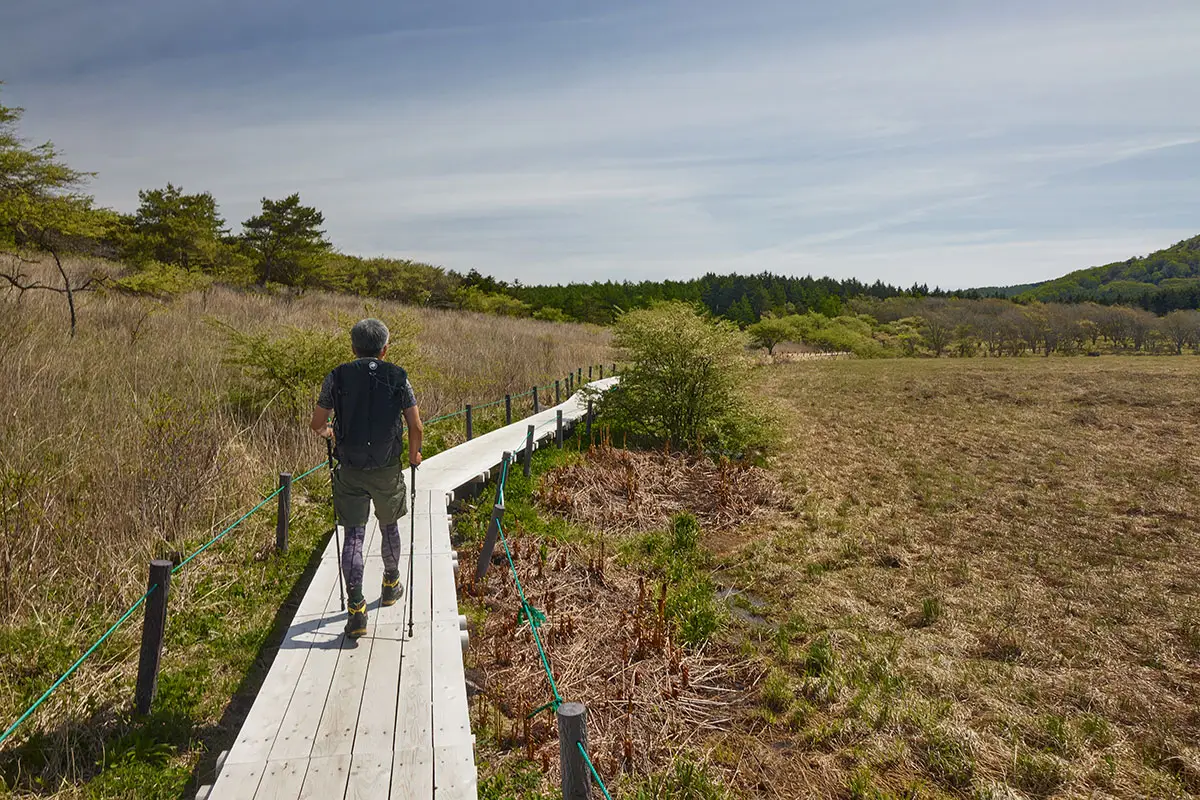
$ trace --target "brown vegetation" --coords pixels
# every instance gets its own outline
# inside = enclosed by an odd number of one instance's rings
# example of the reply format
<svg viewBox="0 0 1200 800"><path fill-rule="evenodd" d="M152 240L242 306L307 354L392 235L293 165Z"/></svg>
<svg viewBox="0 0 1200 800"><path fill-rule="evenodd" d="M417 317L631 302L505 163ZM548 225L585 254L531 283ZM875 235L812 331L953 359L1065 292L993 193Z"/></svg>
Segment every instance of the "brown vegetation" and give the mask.
<svg viewBox="0 0 1200 800"><path fill-rule="evenodd" d="M782 496L776 480L763 469L740 463L714 463L710 459L672 451L630 451L605 445L592 449L584 461L555 470L545 476L535 496L539 506L600 532L620 534L664 528L675 513L688 512L694 515L706 530L721 531L747 524L782 506Z"/></svg>
<svg viewBox="0 0 1200 800"><path fill-rule="evenodd" d="M641 760L630 766L620 760L629 722L621 719L630 662L636 608L642 608L642 636L655 636L654 582L627 559L601 558L642 539L627 531L653 523L635 512L627 525L617 515L631 478L666 506L705 506L686 474L666 476L662 454L598 453L548 474L537 495L544 507L611 533L573 532L568 544L522 538L519 570L532 581L534 605L556 605L549 625L551 658L574 698L596 705L596 747L623 792L674 757L691 755L737 797L920 798L1185 798L1200 795L1200 603L1200 513L1200 402L1195 395L1200 359L1105 358L1084 360L860 361L780 365L756 371L764 391L786 406L790 441L771 467L793 510L761 513L733 533L710 529L702 540L717 555L710 572L731 612L726 630L697 651L649 650L633 745ZM516 712L544 701L539 664L515 624L517 603L505 575L489 578L487 622L475 652L488 687ZM694 697L675 693L670 661L696 658L724 679L709 717L695 715ZM554 772L552 732L534 730L531 756ZM525 746L523 731L500 722L500 733L515 754ZM657 726L663 743L636 740Z"/></svg>
<svg viewBox="0 0 1200 800"><path fill-rule="evenodd" d="M1200 792L1199 641L1196 637L1200 502L1200 404L1194 392L1200 361L1104 359L1083 361L939 362L858 362L804 365L760 372L774 394L791 407L792 443L776 468L802 509L795 517L728 558L723 580L763 596L776 629L763 636L765 654L783 671L805 709L804 725L770 727L759 742L746 741L767 769L797 776L820 796L837 796L854 784L898 796L1022 796L1183 797ZM830 649L829 681L814 694L810 662L815 644Z"/></svg>

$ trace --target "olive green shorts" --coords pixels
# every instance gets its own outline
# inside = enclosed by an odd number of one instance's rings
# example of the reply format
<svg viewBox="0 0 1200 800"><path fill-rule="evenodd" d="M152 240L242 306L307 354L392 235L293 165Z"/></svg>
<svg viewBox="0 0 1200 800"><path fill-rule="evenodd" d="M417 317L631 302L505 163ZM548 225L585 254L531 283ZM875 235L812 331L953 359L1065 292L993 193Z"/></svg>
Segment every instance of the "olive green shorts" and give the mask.
<svg viewBox="0 0 1200 800"><path fill-rule="evenodd" d="M364 526L368 522L371 502L375 507L375 514L381 525L395 522L407 513L407 499L405 482L402 469L398 459L395 463L376 469L356 469L340 465L334 470L333 477L334 508L338 521L343 527Z"/></svg>

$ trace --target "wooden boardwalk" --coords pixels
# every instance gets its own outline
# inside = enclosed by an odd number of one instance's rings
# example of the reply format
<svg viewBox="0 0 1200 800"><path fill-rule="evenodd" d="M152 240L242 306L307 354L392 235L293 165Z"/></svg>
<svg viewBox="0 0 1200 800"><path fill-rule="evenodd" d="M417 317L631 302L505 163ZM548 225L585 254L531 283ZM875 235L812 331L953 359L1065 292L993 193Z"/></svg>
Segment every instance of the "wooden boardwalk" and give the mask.
<svg viewBox="0 0 1200 800"><path fill-rule="evenodd" d="M553 440L558 409L568 423L584 416L587 406L578 394L561 404L432 457L418 469L416 505L400 523L405 552L399 566L405 580L413 560L413 579L401 601L389 608L379 607L378 594L383 572L377 521L372 518L366 537L364 583L369 615L368 634L355 641L343 637L345 614L339 607L337 551L331 539L232 749L223 761L215 785L201 789L197 797L212 800L338 800L454 799L477 798L477 782L462 655L466 642L465 618L459 616L456 585L457 556L451 542L448 508L458 491L490 476L506 451L520 450L529 424L535 424L535 443ZM413 638L407 638L409 592L414 595ZM411 520L416 529L413 553L406 552ZM589 385L605 389L617 379L612 378Z"/></svg>

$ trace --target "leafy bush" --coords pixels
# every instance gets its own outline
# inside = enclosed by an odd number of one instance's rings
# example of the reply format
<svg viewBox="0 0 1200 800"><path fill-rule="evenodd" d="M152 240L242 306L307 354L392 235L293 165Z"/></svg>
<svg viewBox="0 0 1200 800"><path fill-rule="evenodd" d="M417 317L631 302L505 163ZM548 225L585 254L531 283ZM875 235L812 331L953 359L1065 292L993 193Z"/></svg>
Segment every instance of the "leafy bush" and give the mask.
<svg viewBox="0 0 1200 800"><path fill-rule="evenodd" d="M794 330L794 337L798 340L825 351L838 352L851 352L860 357L868 358L886 356L884 348L873 336L873 319L864 315L852 316L846 315L829 318L819 313L811 312L804 315L794 315L788 319Z"/></svg>
<svg viewBox="0 0 1200 800"><path fill-rule="evenodd" d="M157 262L150 262L144 267L112 282L113 289L125 294L147 296L165 299L204 289L212 284L213 278L209 275Z"/></svg>
<svg viewBox="0 0 1200 800"><path fill-rule="evenodd" d="M625 364L619 384L599 399L600 412L613 427L646 444L666 442L677 449L700 447L741 456L759 452L773 441L773 423L747 396L748 361L745 357L746 337L730 322L706 318L686 303L674 302L624 314L615 325L614 342Z"/></svg>
<svg viewBox="0 0 1200 800"><path fill-rule="evenodd" d="M225 325L219 328L227 337L226 362L241 369L241 380L236 383L230 398L235 408L256 416L273 405L290 414L304 416L312 408L324 377L335 367L353 358L348 332L353 321L339 318L338 331L290 327L282 330L246 333ZM418 329L415 321L407 317L385 321L391 333L387 360L401 364L412 374L420 369L415 340Z"/></svg>

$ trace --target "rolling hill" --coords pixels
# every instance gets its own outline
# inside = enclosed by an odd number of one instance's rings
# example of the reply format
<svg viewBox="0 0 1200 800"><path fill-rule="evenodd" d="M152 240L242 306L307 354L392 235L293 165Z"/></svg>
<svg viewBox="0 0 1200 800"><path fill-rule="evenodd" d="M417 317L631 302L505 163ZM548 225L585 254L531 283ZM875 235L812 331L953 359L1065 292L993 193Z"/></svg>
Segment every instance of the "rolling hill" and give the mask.
<svg viewBox="0 0 1200 800"><path fill-rule="evenodd" d="M1200 236L1196 236L1145 256L1075 271L1056 279L1036 284L975 290L981 294L1014 297L1019 300L1034 300L1071 303L1091 301L1109 304L1137 305L1160 314L1179 308L1200 308Z"/></svg>

